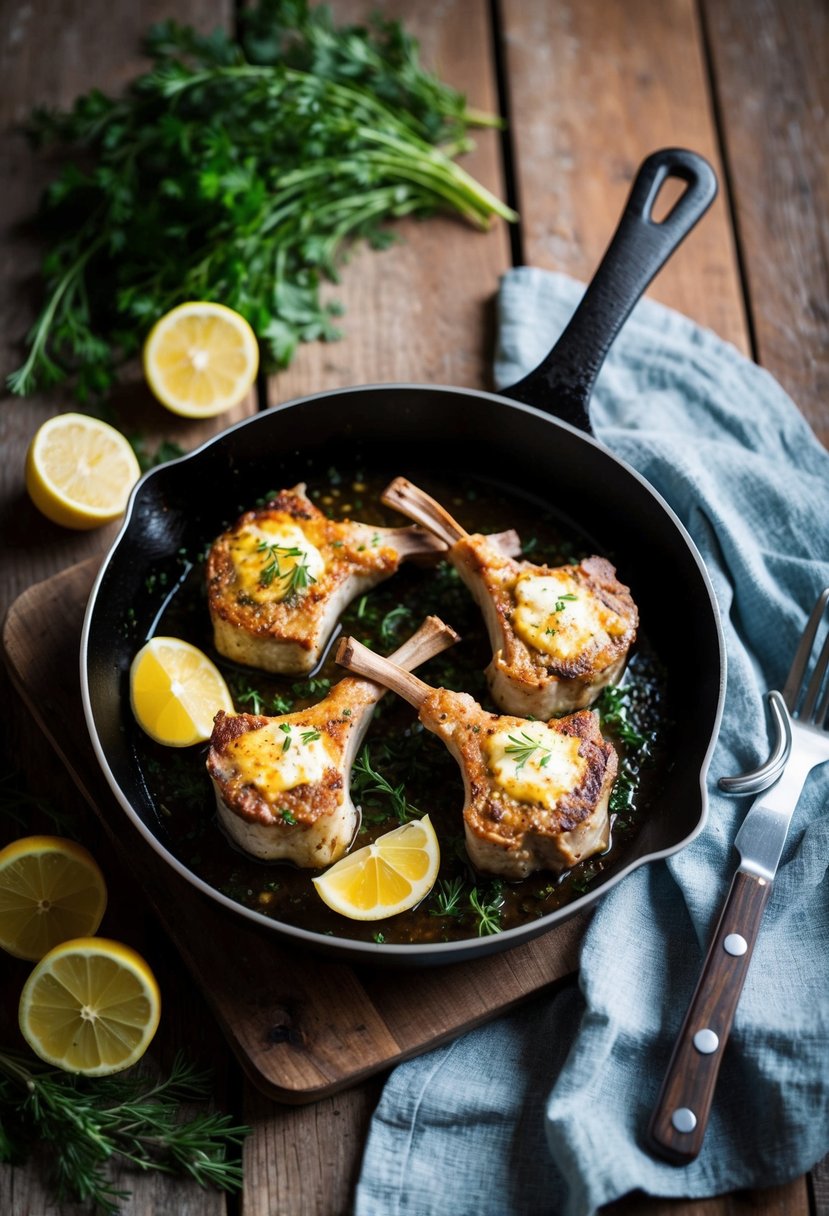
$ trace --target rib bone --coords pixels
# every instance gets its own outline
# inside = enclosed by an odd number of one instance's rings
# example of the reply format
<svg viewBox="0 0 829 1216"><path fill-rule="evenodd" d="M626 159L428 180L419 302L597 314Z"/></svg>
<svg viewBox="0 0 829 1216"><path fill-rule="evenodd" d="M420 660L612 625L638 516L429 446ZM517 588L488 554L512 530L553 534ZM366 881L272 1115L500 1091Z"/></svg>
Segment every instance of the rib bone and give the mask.
<svg viewBox="0 0 829 1216"><path fill-rule="evenodd" d="M386 685L365 678L347 677L338 682L323 700L308 708L280 716L217 713L206 764L214 786L220 823L234 842L252 856L265 860L289 860L300 867L321 868L345 854L356 832L360 817L349 790L352 765L369 725L375 707L386 691ZM429 617L393 655L395 670L414 668L458 641L457 634L436 617Z"/></svg>
<svg viewBox="0 0 829 1216"><path fill-rule="evenodd" d="M495 705L508 712L541 718L592 704L605 686L620 679L638 626L638 612L627 587L617 580L614 567L605 559L594 555L573 566L547 567L516 559L515 555L494 544L491 536L467 533L439 503L404 478L396 478L382 495L382 500L429 529L449 547L446 554L482 610L494 655L485 673Z"/></svg>
<svg viewBox="0 0 829 1216"><path fill-rule="evenodd" d="M307 496L302 483L289 490L283 490L263 507L243 514L232 528L218 537L212 546L207 561L208 602L217 650L224 656L244 664L278 674L307 674L316 667L343 611L350 601L394 574L403 560L416 558L436 560L445 550L444 543L419 527L383 528L348 520L329 520Z"/></svg>
<svg viewBox="0 0 829 1216"><path fill-rule="evenodd" d="M614 748L601 737L597 713L585 710L546 723L488 713L467 694L434 688L348 637L339 642L336 661L349 670L388 687L418 709L422 725L442 739L460 767L464 783L463 817L467 852L473 865L481 871L517 880L538 869L563 870L608 847L609 835L608 801L619 763Z"/></svg>

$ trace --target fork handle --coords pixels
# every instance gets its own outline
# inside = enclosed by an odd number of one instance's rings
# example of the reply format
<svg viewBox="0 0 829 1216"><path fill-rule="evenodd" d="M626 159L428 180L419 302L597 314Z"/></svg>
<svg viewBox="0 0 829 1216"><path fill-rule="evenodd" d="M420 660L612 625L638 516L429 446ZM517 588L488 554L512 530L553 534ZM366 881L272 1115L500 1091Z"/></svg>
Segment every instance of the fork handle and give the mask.
<svg viewBox="0 0 829 1216"><path fill-rule="evenodd" d="M673 1164L684 1165L694 1160L701 1150L722 1058L772 885L769 880L738 869L733 880L698 982L676 1042L650 1123L648 1133L652 1149Z"/></svg>

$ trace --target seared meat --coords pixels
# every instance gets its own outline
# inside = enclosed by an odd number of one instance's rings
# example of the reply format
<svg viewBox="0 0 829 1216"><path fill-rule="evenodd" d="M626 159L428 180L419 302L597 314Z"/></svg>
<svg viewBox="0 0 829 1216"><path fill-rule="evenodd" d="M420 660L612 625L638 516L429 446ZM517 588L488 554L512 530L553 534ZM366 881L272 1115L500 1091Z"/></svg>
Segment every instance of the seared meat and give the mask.
<svg viewBox="0 0 829 1216"><path fill-rule="evenodd" d="M425 526L449 546L446 554L482 609L494 654L486 673L492 697L498 707L511 713L540 718L591 705L604 687L620 679L638 626L638 611L627 587L617 580L614 567L605 559L594 555L575 566L548 567L520 561L493 546L489 537L469 534L435 501L403 478L398 478L385 490L382 500Z"/></svg>
<svg viewBox="0 0 829 1216"><path fill-rule="evenodd" d="M304 484L280 492L262 508L247 512L212 544L207 561L208 602L217 651L230 659L274 673L307 674L316 666L341 613L351 600L394 574L403 559L418 555L439 555L446 546L420 527L381 528L348 520L330 520L306 497Z"/></svg>
<svg viewBox="0 0 829 1216"><path fill-rule="evenodd" d="M351 766L366 732L375 707L387 689L366 679L346 678L334 686L323 700L311 707L279 717L219 712L216 717L206 764L214 786L220 822L234 842L251 855L266 860L284 859L304 868L324 868L346 852L356 832L360 818L349 791ZM458 635L432 616L393 656L402 669L414 668L454 643Z"/></svg>
<svg viewBox="0 0 829 1216"><path fill-rule="evenodd" d="M340 643L336 660L351 671L383 683L417 707L422 725L442 739L461 768L465 789L463 815L467 852L476 869L516 880L538 869L561 871L606 848L609 842L608 802L619 762L613 746L602 738L596 712L582 711L546 723L488 713L470 695L433 688L349 638Z"/></svg>

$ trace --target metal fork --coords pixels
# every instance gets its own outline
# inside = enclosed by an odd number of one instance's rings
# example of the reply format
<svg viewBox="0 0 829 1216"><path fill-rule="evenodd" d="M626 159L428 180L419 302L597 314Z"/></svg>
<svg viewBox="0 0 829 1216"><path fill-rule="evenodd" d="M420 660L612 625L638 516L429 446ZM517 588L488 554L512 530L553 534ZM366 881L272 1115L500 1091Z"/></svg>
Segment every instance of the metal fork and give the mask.
<svg viewBox="0 0 829 1216"><path fill-rule="evenodd" d="M653 1149L675 1164L685 1164L697 1157L702 1145L722 1057L792 817L809 774L815 766L829 760L829 686L829 633L813 663L812 656L829 601L829 587L822 591L809 617L778 704L787 717L792 745L778 779L753 802L734 841L741 858L661 1088L648 1131Z"/></svg>

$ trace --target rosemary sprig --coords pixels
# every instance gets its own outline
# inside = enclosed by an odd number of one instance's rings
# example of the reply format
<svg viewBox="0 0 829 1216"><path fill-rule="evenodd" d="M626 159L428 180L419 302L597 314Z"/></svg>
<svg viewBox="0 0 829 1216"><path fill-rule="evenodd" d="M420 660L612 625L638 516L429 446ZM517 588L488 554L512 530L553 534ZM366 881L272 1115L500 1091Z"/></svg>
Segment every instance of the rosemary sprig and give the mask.
<svg viewBox="0 0 829 1216"><path fill-rule="evenodd" d="M477 932L479 936L493 935L501 932L500 917L504 902L504 898L499 884L493 883L493 894L489 900L485 901L475 886L469 894L469 903L478 918Z"/></svg>
<svg viewBox="0 0 829 1216"><path fill-rule="evenodd" d="M545 768L551 757L551 749L546 747L539 741L531 737L525 730L516 735L509 734L510 745L505 748L505 754L514 755L519 759L516 767L516 771L522 768L537 750L543 754L539 764L539 768Z"/></svg>
<svg viewBox="0 0 829 1216"><path fill-rule="evenodd" d="M355 795L360 798L375 798L379 795L390 799L393 812L401 824L420 815L420 811L407 801L405 787L402 783L395 787L381 774L372 767L369 745L365 745L359 754L352 770L352 788Z"/></svg>
<svg viewBox="0 0 829 1216"><path fill-rule="evenodd" d="M465 913L462 898L464 891L464 880L460 877L456 877L450 880L446 879L439 880L434 895L436 907L431 910L432 915L460 917Z"/></svg>
<svg viewBox="0 0 829 1216"><path fill-rule="evenodd" d="M240 1189L243 1169L234 1151L251 1129L218 1112L181 1119L181 1103L209 1097L209 1078L178 1054L167 1078L154 1084L145 1074L131 1072L106 1078L82 1078L53 1069L17 1052L0 1050L0 1161L21 1163L38 1141L48 1145L56 1200L90 1202L101 1212L113 1216L130 1193L116 1189L107 1176L106 1163L120 1156L140 1169L188 1176L203 1187L212 1186L229 1191Z"/></svg>

